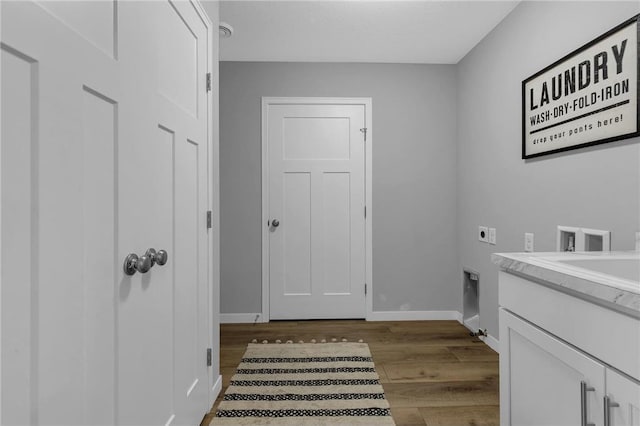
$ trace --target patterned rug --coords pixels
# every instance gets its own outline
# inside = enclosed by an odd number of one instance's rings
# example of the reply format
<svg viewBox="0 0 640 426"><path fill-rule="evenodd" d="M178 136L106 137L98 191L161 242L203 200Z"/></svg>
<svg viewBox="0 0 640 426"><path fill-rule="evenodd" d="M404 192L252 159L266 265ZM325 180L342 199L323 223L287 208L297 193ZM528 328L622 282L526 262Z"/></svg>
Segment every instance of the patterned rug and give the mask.
<svg viewBox="0 0 640 426"><path fill-rule="evenodd" d="M283 344L249 344L241 362L210 425L395 425L386 400L367 344L343 342L327 343L289 343Z"/></svg>

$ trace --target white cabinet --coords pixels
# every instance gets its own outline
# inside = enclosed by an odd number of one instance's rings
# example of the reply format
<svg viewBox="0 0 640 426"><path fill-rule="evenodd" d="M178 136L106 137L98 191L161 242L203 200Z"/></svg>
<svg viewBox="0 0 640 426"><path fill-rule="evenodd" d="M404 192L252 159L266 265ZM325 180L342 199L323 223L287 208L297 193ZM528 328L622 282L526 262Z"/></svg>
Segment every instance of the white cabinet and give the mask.
<svg viewBox="0 0 640 426"><path fill-rule="evenodd" d="M626 358L612 357L595 357L592 352L607 355L614 344L618 352L634 352L640 332L640 320L633 323L637 326L635 335L616 335L614 323L611 332L598 336L607 347L600 351L595 345L589 353L584 349L595 344L590 321L603 321L602 307L581 300L578 306L571 303L574 297L501 271L500 280L500 369L501 425L534 426L592 425L597 426L640 426L640 381L623 371L636 371L635 366L624 363L620 368L610 361ZM561 313L563 324L558 327L551 319L550 309Z"/></svg>
<svg viewBox="0 0 640 426"><path fill-rule="evenodd" d="M598 403L604 396L605 370L604 366L548 334L501 308L500 313L500 322L501 350L500 354L501 400L501 425L538 426L580 425L582 413L586 416L587 423L603 418L602 404ZM502 350L506 345L508 350Z"/></svg>
<svg viewBox="0 0 640 426"><path fill-rule="evenodd" d="M603 403L609 406L608 411L608 416L611 426L640 426L640 385L611 369L606 369L606 383L607 399ZM608 426L605 422L605 426Z"/></svg>

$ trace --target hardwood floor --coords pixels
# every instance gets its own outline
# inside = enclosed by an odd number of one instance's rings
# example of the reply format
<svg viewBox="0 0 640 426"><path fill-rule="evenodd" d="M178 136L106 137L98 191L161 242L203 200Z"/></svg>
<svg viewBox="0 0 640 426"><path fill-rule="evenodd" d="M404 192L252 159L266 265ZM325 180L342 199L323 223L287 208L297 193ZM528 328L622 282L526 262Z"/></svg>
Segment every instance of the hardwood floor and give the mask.
<svg viewBox="0 0 640 426"><path fill-rule="evenodd" d="M336 338L357 341L362 338L369 346L395 421L398 426L461 426L465 425L484 426L499 424L499 405L498 354L478 339L470 336L467 329L455 321L368 322L360 320L332 320L328 321L276 321L265 324L226 324L221 326L221 370L223 377L223 389L210 414L204 418L201 426L208 425L249 342L253 339L274 341L279 338L284 342L291 339L295 342Z"/></svg>

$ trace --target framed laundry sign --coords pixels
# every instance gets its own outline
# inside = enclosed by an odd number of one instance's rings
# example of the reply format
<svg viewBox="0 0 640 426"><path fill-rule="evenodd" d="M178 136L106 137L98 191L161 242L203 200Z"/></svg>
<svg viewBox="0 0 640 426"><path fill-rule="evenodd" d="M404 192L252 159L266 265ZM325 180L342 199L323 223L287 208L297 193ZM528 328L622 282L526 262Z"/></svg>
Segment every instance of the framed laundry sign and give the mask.
<svg viewBox="0 0 640 426"><path fill-rule="evenodd" d="M639 49L639 14L630 19L528 78L522 82L522 158L526 159L558 152L640 136L640 112L638 108L638 99L640 94L638 53Z"/></svg>

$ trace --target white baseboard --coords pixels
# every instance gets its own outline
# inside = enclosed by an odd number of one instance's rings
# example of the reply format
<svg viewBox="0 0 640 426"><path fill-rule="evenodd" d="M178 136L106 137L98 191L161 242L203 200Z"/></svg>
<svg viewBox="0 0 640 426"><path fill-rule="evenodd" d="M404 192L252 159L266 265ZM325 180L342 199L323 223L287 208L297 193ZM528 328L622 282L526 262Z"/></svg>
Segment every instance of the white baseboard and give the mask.
<svg viewBox="0 0 640 426"><path fill-rule="evenodd" d="M369 314L367 321L408 321L431 320L455 320L464 325L463 322L462 313L455 311L374 311ZM257 322L261 323L268 322L264 320L261 313L220 313L220 323L224 324L245 323L252 323ZM499 353L499 340L489 334L488 336L479 338L492 349ZM222 384L220 377L213 388L219 387L218 392L220 391Z"/></svg>
<svg viewBox="0 0 640 426"><path fill-rule="evenodd" d="M367 321L407 321L430 320L456 320L461 323L462 319L462 314L457 311L374 311L369 314Z"/></svg>
<svg viewBox="0 0 640 426"><path fill-rule="evenodd" d="M498 340L494 337L490 335L485 336L487 337L480 337L480 339L492 349L496 352L499 353L500 346L499 344L499 340Z"/></svg>
<svg viewBox="0 0 640 426"><path fill-rule="evenodd" d="M245 323L252 323L257 322L261 323L265 322L261 313L220 313L220 323L224 324Z"/></svg>
<svg viewBox="0 0 640 426"><path fill-rule="evenodd" d="M400 321L423 320L455 320L462 323L462 314L457 311L375 311L370 313L368 321ZM258 313L220 313L220 324L248 323L259 322L257 323L269 322L264 320L262 314Z"/></svg>
<svg viewBox="0 0 640 426"><path fill-rule="evenodd" d="M219 395L222 389L222 375L219 375L212 388L211 397L211 404L213 404Z"/></svg>
<svg viewBox="0 0 640 426"><path fill-rule="evenodd" d="M499 340L492 336L493 335L488 334L487 336L479 336L477 337L481 340L492 349L498 353L499 353ZM478 331L478 329L473 329L473 330L469 328L468 324L465 324L462 318L462 314L460 314L459 322L466 327L472 331ZM482 329L482 327L478 328Z"/></svg>

